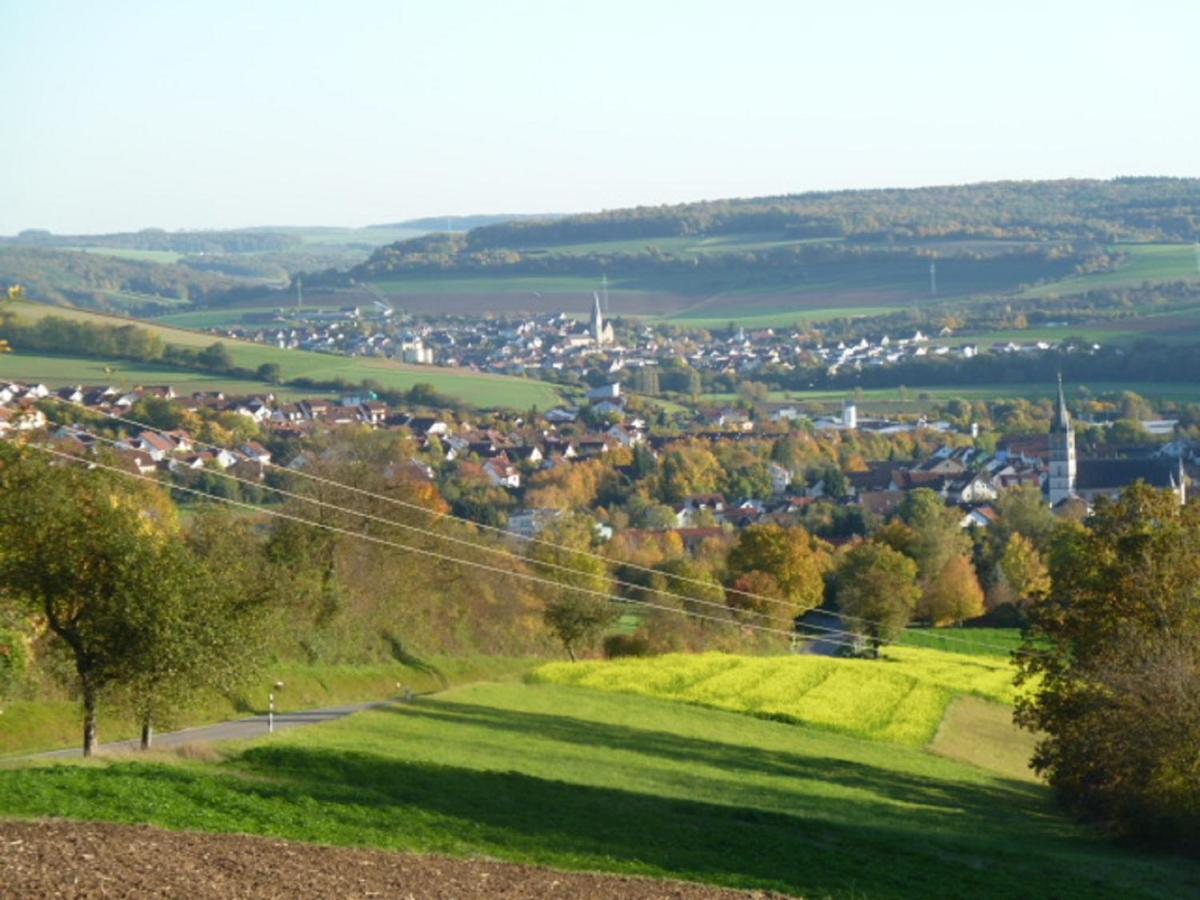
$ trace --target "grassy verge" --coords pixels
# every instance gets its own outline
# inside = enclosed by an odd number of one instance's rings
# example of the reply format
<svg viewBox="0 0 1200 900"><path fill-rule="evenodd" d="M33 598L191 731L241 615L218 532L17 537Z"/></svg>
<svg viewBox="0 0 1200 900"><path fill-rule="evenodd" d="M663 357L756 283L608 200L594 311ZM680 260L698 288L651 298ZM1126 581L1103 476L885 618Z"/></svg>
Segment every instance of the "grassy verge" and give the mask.
<svg viewBox="0 0 1200 900"><path fill-rule="evenodd" d="M283 712L368 701L397 695L407 686L415 692L427 692L475 681L514 677L531 669L541 660L474 656L429 659L429 671L419 671L396 663L366 666L281 664L264 671L258 681L262 689L231 698L217 694L206 694L169 724L170 729L208 724L265 712L271 684L282 681L285 687L277 692L276 709ZM0 707L0 758L74 746L81 740L81 713L79 703L68 699L43 701L17 701ZM135 738L140 731L131 716L111 707L101 707L99 736L103 742Z"/></svg>
<svg viewBox="0 0 1200 900"><path fill-rule="evenodd" d="M567 687L513 684L472 686L415 702L230 747L224 761L55 763L0 770L0 815L55 815L275 836L334 844L493 857L569 868L665 876L814 897L1170 897L1200 891L1200 866L1180 860L1138 856L1072 825L1054 811L1047 791L918 750L675 703Z"/></svg>
<svg viewBox="0 0 1200 900"><path fill-rule="evenodd" d="M746 657L715 653L567 664L553 662L538 669L530 676L535 682L572 685L690 703L826 728L863 738L896 742L917 748L932 740L951 700L964 693L1004 703L1013 701L1012 671L1000 660L905 647L892 647L883 660L838 659L818 656Z"/></svg>

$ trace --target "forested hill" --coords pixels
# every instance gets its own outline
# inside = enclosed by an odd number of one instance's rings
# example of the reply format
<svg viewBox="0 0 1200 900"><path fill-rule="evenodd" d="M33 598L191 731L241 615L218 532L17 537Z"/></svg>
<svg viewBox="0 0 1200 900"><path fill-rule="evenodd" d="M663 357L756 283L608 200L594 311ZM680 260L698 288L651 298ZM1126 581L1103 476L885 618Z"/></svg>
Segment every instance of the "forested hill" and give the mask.
<svg viewBox="0 0 1200 900"><path fill-rule="evenodd" d="M480 227L463 234L433 234L384 246L350 274L356 278L379 278L402 272L452 272L493 271L579 273L601 269L615 273L652 270L669 271L691 266L728 269L749 266L781 268L847 258L867 259L919 255L978 259L1017 256L1041 259L1049 276L1062 269L1081 271L1108 266L1107 249L1116 242L1191 242L1200 223L1200 179L1124 178L1109 181L1083 180L1004 182L929 188L825 192L626 209L548 219L526 219Z"/></svg>
<svg viewBox="0 0 1200 900"><path fill-rule="evenodd" d="M778 231L798 237L865 240L980 239L1131 241L1170 241L1195 239L1200 211L1200 179L1160 178L1125 178L1108 181L1074 180L1032 182L1000 182L928 188L823 192L627 209L563 217L551 221L521 220L477 228L469 234L468 248L513 247L654 237L731 234Z"/></svg>

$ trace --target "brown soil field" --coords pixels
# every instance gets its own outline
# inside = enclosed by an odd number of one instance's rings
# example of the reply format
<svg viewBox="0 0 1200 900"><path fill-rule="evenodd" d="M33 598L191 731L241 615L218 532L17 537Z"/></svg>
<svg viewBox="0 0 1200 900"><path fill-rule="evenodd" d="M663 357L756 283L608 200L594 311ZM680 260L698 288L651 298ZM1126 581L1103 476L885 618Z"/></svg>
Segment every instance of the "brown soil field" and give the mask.
<svg viewBox="0 0 1200 900"><path fill-rule="evenodd" d="M484 859L454 859L448 857L318 846L260 837L169 831L144 826L47 820L36 821L0 820L0 897L113 898L135 897L240 898L334 897L339 898L395 897L410 900L468 898L619 898L623 900L705 900L783 897L772 893L734 891L684 882L563 871Z"/></svg>

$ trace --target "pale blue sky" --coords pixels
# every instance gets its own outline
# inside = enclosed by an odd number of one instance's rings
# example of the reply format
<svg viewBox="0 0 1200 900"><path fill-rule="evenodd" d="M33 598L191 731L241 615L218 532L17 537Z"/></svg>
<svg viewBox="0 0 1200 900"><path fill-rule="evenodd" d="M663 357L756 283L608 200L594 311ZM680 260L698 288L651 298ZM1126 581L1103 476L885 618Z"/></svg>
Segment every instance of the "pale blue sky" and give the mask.
<svg viewBox="0 0 1200 900"><path fill-rule="evenodd" d="M920 185L996 179L1135 174L1200 175L1199 2L1046 0L1039 2L794 2L425 0L69 2L62 0L0 0L0 234L40 226L60 232L276 224L369 224L434 214L570 211L829 188Z"/></svg>

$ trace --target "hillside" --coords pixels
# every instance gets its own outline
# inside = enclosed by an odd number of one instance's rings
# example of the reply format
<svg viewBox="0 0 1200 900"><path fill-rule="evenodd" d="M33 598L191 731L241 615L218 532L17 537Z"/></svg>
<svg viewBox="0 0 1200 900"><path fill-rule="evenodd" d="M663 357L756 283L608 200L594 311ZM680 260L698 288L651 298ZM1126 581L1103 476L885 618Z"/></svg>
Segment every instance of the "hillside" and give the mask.
<svg viewBox="0 0 1200 900"><path fill-rule="evenodd" d="M1195 267L1180 267L1173 248L1189 254L1200 213L1200 180L1147 178L1104 181L1003 182L922 189L828 192L638 208L545 219L524 219L476 228L464 234L435 233L379 248L368 260L347 272L307 276L314 286L345 287L353 280L370 281L411 311L483 312L501 295L506 308L540 311L574 308L607 276L613 313L663 316L700 325L752 319L758 324L881 312L971 297L1051 292L1061 282L1072 292L1121 283L1197 278ZM1158 254L1139 251L1148 245L1164 248Z"/></svg>
<svg viewBox="0 0 1200 900"><path fill-rule="evenodd" d="M354 357L301 350L290 350L253 342L225 339L224 343L235 366L252 371L265 364L278 364L283 382L304 378L319 383L340 379L354 386L370 380L386 388L407 389L418 383L432 384L437 390L471 407L549 408L559 403L559 396L551 385L536 381L450 368L407 365L383 358ZM17 321L36 321L51 315L79 322L103 325L133 325L160 339L164 345L204 349L218 340L209 334L138 320L132 320L79 310L26 302L6 304L6 309L16 314ZM22 372L27 380L35 370L47 371L47 384L96 383L93 356L81 354L62 356L35 353L41 360ZM197 379L194 370L178 369L178 381L189 384ZM174 381L168 368L155 369L157 383ZM268 386L260 382L246 384L245 391L265 390ZM134 378L140 367L134 366L127 377ZM229 379L219 378L214 381L228 385Z"/></svg>
<svg viewBox="0 0 1200 900"><path fill-rule="evenodd" d="M34 817L46 815L259 835L337 845L492 858L568 869L668 877L814 897L1029 896L1032 884L1040 895L1063 897L1178 897L1200 890L1200 869L1184 860L1137 854L1072 824L1053 808L1048 790L911 748L666 701L549 685L493 684L465 688L216 751L0 769L0 815Z"/></svg>

